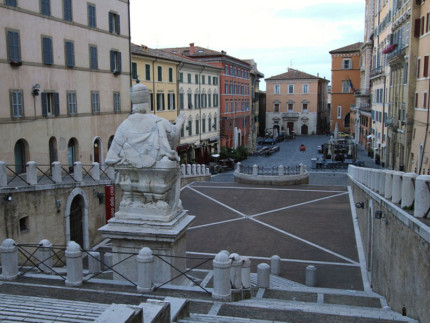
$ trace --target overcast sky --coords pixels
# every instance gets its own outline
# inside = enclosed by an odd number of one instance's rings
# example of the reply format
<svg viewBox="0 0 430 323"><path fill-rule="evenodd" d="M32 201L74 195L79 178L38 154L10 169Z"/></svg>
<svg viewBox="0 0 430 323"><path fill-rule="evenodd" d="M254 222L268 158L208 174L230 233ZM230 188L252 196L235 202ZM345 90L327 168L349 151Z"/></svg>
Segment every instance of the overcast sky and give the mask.
<svg viewBox="0 0 430 323"><path fill-rule="evenodd" d="M365 0L262 0L219 0L215 1L187 0L178 1L168 0L147 1L143 0L131 0L131 41L138 45L143 44L151 48L186 47L192 42L199 46L219 51L224 50L228 55L243 59L255 59L259 70L266 78L286 72L289 67L314 75L331 79L331 57L328 52L363 40ZM266 89L263 81L260 88Z"/></svg>

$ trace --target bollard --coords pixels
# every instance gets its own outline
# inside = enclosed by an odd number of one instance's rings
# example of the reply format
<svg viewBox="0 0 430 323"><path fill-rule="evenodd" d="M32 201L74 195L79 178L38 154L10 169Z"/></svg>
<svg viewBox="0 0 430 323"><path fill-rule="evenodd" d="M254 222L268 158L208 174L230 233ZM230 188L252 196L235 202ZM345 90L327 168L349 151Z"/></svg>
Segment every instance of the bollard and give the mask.
<svg viewBox="0 0 430 323"><path fill-rule="evenodd" d="M403 176L402 182L401 193L401 208L404 209L411 209L414 204L415 198L415 185L417 174L413 173L405 173Z"/></svg>
<svg viewBox="0 0 430 323"><path fill-rule="evenodd" d="M15 280L18 275L18 249L14 240L12 239L5 239L2 243L0 247L1 256L2 272L0 278L3 280Z"/></svg>
<svg viewBox="0 0 430 323"><path fill-rule="evenodd" d="M97 162L93 162L92 165L92 171L91 175L92 177L95 181L99 181L100 179L100 164Z"/></svg>
<svg viewBox="0 0 430 323"><path fill-rule="evenodd" d="M78 182L81 182L83 180L82 171L82 163L77 161L75 162L74 163L73 172L74 180Z"/></svg>
<svg viewBox="0 0 430 323"><path fill-rule="evenodd" d="M44 239L39 242L38 256L39 266L38 265L39 270L43 272L43 273L50 274L53 272L52 269L52 245L49 240L45 239Z"/></svg>
<svg viewBox="0 0 430 323"><path fill-rule="evenodd" d="M191 175L192 173L192 169L191 164L188 164L186 165L187 171L186 175Z"/></svg>
<svg viewBox="0 0 430 323"><path fill-rule="evenodd" d="M270 267L269 265L265 263L262 263L257 266L257 286L260 288L270 288Z"/></svg>
<svg viewBox="0 0 430 323"><path fill-rule="evenodd" d="M100 272L101 271L100 254L99 252L89 252L88 263L88 269L90 274L96 274Z"/></svg>
<svg viewBox="0 0 430 323"><path fill-rule="evenodd" d="M214 287L213 288L212 298L219 300L226 301L230 301L231 299L230 277L231 261L225 251L220 251L215 257L213 261L213 271L214 273L213 282Z"/></svg>
<svg viewBox="0 0 430 323"><path fill-rule="evenodd" d="M0 161L0 187L8 186L7 185L7 180L6 163L4 161Z"/></svg>
<svg viewBox="0 0 430 323"><path fill-rule="evenodd" d="M426 216L430 209L430 192L428 184L430 181L430 176L426 175L420 175L416 178L415 191L415 195L414 216L421 218Z"/></svg>
<svg viewBox="0 0 430 323"><path fill-rule="evenodd" d="M105 172L107 175L109 179L114 180L115 178L115 170L112 166L108 166L105 170Z"/></svg>
<svg viewBox="0 0 430 323"><path fill-rule="evenodd" d="M273 275L277 275L277 277L280 273L280 257L277 255L273 255L271 258L271 274Z"/></svg>
<svg viewBox="0 0 430 323"><path fill-rule="evenodd" d="M314 287L316 282L316 267L312 265L310 265L306 267L306 286L310 287Z"/></svg>
<svg viewBox="0 0 430 323"><path fill-rule="evenodd" d="M243 299L250 299L252 295L251 294L251 284L250 280L251 268L251 262L249 258L247 257L242 257L242 283L243 291L242 296L243 294Z"/></svg>
<svg viewBox="0 0 430 323"><path fill-rule="evenodd" d="M386 170L382 170L380 171L379 180L379 195L384 196L385 194L385 184Z"/></svg>
<svg viewBox="0 0 430 323"><path fill-rule="evenodd" d="M82 253L79 244L73 241L68 241L67 248L65 253L66 257L67 273L67 278L65 282L66 286L78 286L82 285L83 277L83 272Z"/></svg>
<svg viewBox="0 0 430 323"><path fill-rule="evenodd" d="M139 252L137 259L138 282L137 287L137 292L148 292L152 291L153 287L153 278L152 280L153 272L153 266L154 258L152 254L152 250L147 247L143 247Z"/></svg>
<svg viewBox="0 0 430 323"><path fill-rule="evenodd" d="M28 161L26 165L26 174L27 182L31 185L36 185L37 183L37 166L36 162L32 161Z"/></svg>
<svg viewBox="0 0 430 323"><path fill-rule="evenodd" d="M108 252L106 253L104 253L103 262L104 263L102 268L104 269L102 270L111 270L111 268L113 264L113 254Z"/></svg>
<svg viewBox="0 0 430 323"><path fill-rule="evenodd" d="M61 167L61 163L57 161L55 161L51 163L52 169L52 180L57 184L61 184L62 182Z"/></svg>
<svg viewBox="0 0 430 323"><path fill-rule="evenodd" d="M189 175L196 175L196 164L192 164L191 167L191 174Z"/></svg>
<svg viewBox="0 0 430 323"><path fill-rule="evenodd" d="M283 176L284 174L284 167L285 166L281 165L279 166L278 167L278 176Z"/></svg>
<svg viewBox="0 0 430 323"><path fill-rule="evenodd" d="M235 171L239 173L241 172L241 165L242 165L239 161L236 165L236 170Z"/></svg>
<svg viewBox="0 0 430 323"><path fill-rule="evenodd" d="M391 199L392 197L392 191L393 177L394 171L388 170L387 172L386 170L385 181L385 192L384 197L387 199Z"/></svg>
<svg viewBox="0 0 430 323"><path fill-rule="evenodd" d="M181 174L182 176L186 175L186 165L185 164L181 164Z"/></svg>
<svg viewBox="0 0 430 323"><path fill-rule="evenodd" d="M253 176L258 176L258 167L255 163L253 166L252 173Z"/></svg>
<svg viewBox="0 0 430 323"><path fill-rule="evenodd" d="M392 189L392 194L391 201L396 204L398 204L401 202L402 194L402 183L404 172L394 172L393 176Z"/></svg>
<svg viewBox="0 0 430 323"><path fill-rule="evenodd" d="M242 260L240 256L236 253L232 253L229 258L231 259L230 281L232 290L231 292L232 300L234 301L238 301L242 299Z"/></svg>

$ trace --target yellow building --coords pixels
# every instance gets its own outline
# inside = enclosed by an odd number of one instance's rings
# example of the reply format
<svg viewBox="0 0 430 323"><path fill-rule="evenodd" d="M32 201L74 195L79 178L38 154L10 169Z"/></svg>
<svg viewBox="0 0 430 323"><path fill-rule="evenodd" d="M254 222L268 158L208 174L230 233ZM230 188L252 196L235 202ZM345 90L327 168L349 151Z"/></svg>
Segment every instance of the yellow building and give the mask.
<svg viewBox="0 0 430 323"><path fill-rule="evenodd" d="M47 165L57 160L71 167L76 160L88 165L94 161L102 163L108 148L108 144L120 122L125 119L130 110L129 97L130 78L129 69L129 2L121 0L65 1L21 1L9 0L0 2L0 76L1 80L0 95L0 136L2 140L0 147L0 160L4 161L18 173L24 173L26 162L32 160L40 164Z"/></svg>

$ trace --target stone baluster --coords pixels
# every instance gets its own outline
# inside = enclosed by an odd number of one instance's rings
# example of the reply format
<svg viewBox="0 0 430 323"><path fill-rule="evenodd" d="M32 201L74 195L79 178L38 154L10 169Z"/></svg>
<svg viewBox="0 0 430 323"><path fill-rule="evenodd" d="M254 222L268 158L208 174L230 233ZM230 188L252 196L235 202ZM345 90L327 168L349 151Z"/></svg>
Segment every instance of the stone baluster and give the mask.
<svg viewBox="0 0 430 323"><path fill-rule="evenodd" d="M230 281L232 290L231 292L232 298L233 301L237 301L242 299L242 260L240 256L236 253L232 253L229 257L231 260Z"/></svg>
<svg viewBox="0 0 430 323"><path fill-rule="evenodd" d="M416 178L418 175L414 173L405 173L403 176L402 180L401 195L401 209L406 208L410 209L413 206L415 198L415 182Z"/></svg>
<svg viewBox="0 0 430 323"><path fill-rule="evenodd" d="M39 242L38 255L39 266L37 267L44 273L50 274L53 272L52 269L52 245L50 241L46 239L44 239Z"/></svg>
<svg viewBox="0 0 430 323"><path fill-rule="evenodd" d="M392 191L393 177L394 171L386 171L385 180L385 192L384 197L387 199L391 199L392 197Z"/></svg>
<svg viewBox="0 0 430 323"><path fill-rule="evenodd" d="M181 175L184 176L186 175L186 165L185 164L181 164Z"/></svg>
<svg viewBox="0 0 430 323"><path fill-rule="evenodd" d="M62 182L62 175L61 163L57 161L53 161L51 165L52 165L52 180L57 184L61 184Z"/></svg>
<svg viewBox="0 0 430 323"><path fill-rule="evenodd" d="M65 253L66 257L67 273L67 278L65 282L66 286L78 286L82 285L83 279L83 272L82 253L79 244L73 241L68 241L67 248Z"/></svg>
<svg viewBox="0 0 430 323"><path fill-rule="evenodd" d="M2 270L2 273L0 277L3 280L15 280L18 275L18 249L14 240L12 239L5 239L0 246Z"/></svg>
<svg viewBox="0 0 430 323"><path fill-rule="evenodd" d="M206 175L211 175L210 170L210 169L208 166L206 169Z"/></svg>
<svg viewBox="0 0 430 323"><path fill-rule="evenodd" d="M430 181L430 175L418 175L415 180L415 195L414 216L420 218L428 215L430 208L430 191L429 187Z"/></svg>
<svg viewBox="0 0 430 323"><path fill-rule="evenodd" d="M258 176L258 167L255 163L253 166L252 175L254 176Z"/></svg>
<svg viewBox="0 0 430 323"><path fill-rule="evenodd" d="M230 301L231 299L230 277L231 261L227 252L221 251L215 257L213 261L213 270L214 274L213 281L213 289L212 298L219 300L226 301Z"/></svg>
<svg viewBox="0 0 430 323"><path fill-rule="evenodd" d="M239 161L236 165L236 167L235 171L238 173L242 172L241 171L241 167L242 165Z"/></svg>
<svg viewBox="0 0 430 323"><path fill-rule="evenodd" d="M264 263L260 263L257 267L257 286L260 288L270 288L270 267L268 264Z"/></svg>
<svg viewBox="0 0 430 323"><path fill-rule="evenodd" d="M400 203L402 196L402 184L403 172L394 172L393 177L392 190L392 194L391 201L394 203Z"/></svg>
<svg viewBox="0 0 430 323"><path fill-rule="evenodd" d="M101 270L101 266L100 257L101 257L99 252L89 252L88 263L88 272L91 274L96 274L100 272Z"/></svg>
<svg viewBox="0 0 430 323"><path fill-rule="evenodd" d="M6 169L7 171L6 164L6 163L2 161L0 161L0 187L3 187L7 186L7 174Z"/></svg>
<svg viewBox="0 0 430 323"><path fill-rule="evenodd" d="M137 292L148 292L152 290L153 286L153 269L154 257L150 248L144 246L139 252L137 259L137 264L138 268L137 270L138 277Z"/></svg>
<svg viewBox="0 0 430 323"><path fill-rule="evenodd" d="M279 276L280 272L280 257L277 255L273 255L271 258L271 274Z"/></svg>
<svg viewBox="0 0 430 323"><path fill-rule="evenodd" d="M96 181L100 181L100 164L97 162L93 162L92 165L92 172L91 174L92 178Z"/></svg>
<svg viewBox="0 0 430 323"><path fill-rule="evenodd" d="M383 196L385 195L385 182L386 172L385 170L381 170L380 172L379 179L379 190L378 190L380 195Z"/></svg>
<svg viewBox="0 0 430 323"><path fill-rule="evenodd" d="M191 164L187 164L187 171L186 175L191 175L192 173L192 168Z"/></svg>
<svg viewBox="0 0 430 323"><path fill-rule="evenodd" d="M32 161L28 161L26 165L26 172L27 182L31 185L36 185L37 183L37 166L36 162Z"/></svg>
<svg viewBox="0 0 430 323"><path fill-rule="evenodd" d="M246 299L250 299L251 297L251 282L250 278L251 272L251 262L249 258L247 257L242 257L242 276L243 298Z"/></svg>
<svg viewBox="0 0 430 323"><path fill-rule="evenodd" d="M82 167L82 163L77 161L77 162L74 163L74 171L73 169L74 180L78 182L82 182L83 178Z"/></svg>
<svg viewBox="0 0 430 323"><path fill-rule="evenodd" d="M195 175L196 173L196 164L192 164L191 167L191 174L189 175Z"/></svg>

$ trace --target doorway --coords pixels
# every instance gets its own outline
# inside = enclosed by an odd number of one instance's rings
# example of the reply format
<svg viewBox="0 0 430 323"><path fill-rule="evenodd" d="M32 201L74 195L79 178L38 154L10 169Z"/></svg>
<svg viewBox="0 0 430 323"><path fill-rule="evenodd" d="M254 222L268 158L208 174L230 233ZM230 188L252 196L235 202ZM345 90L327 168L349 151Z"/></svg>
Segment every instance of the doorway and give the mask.
<svg viewBox="0 0 430 323"><path fill-rule="evenodd" d="M70 241L73 241L79 244L84 249L83 220L83 213L84 203L83 199L81 195L76 195L71 204L69 222L70 220Z"/></svg>

